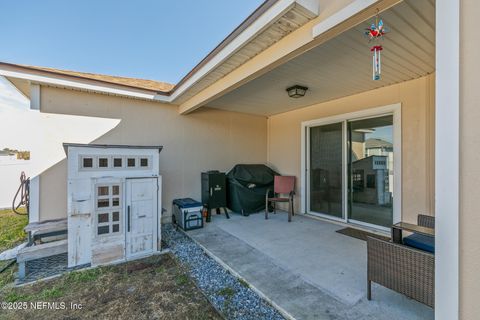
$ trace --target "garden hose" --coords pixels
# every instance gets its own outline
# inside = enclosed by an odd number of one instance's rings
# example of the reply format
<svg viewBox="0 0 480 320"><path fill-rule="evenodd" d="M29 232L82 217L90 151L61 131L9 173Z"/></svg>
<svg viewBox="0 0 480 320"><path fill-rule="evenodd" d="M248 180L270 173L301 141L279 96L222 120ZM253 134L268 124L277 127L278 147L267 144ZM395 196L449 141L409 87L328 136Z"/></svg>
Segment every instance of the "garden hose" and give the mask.
<svg viewBox="0 0 480 320"><path fill-rule="evenodd" d="M12 209L16 214L21 215L28 215L29 213L29 190L30 178L27 178L25 172L22 171L21 175L20 176L20 185L14 197L12 204ZM25 206L27 212L23 213L18 210L21 206ZM16 204L17 198L20 197L19 200L18 204Z"/></svg>

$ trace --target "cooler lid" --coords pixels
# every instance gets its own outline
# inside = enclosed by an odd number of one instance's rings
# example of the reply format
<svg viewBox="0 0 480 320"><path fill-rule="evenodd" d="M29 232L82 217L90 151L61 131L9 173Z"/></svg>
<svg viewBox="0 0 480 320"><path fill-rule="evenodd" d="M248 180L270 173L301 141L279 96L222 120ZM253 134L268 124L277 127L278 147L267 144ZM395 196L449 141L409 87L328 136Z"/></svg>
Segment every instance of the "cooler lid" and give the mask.
<svg viewBox="0 0 480 320"><path fill-rule="evenodd" d="M201 207L202 205L201 203L191 198L183 198L179 199L175 199L173 200L173 204L176 205L181 208L188 208L197 207Z"/></svg>

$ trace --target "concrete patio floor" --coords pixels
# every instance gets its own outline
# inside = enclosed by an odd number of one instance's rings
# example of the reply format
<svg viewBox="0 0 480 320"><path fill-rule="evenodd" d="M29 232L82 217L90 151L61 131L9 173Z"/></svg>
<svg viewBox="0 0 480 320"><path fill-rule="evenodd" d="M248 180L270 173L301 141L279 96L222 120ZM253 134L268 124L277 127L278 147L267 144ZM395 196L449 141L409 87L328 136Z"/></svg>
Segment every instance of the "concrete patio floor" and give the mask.
<svg viewBox="0 0 480 320"><path fill-rule="evenodd" d="M334 232L344 226L300 215L294 216L292 223L287 223L287 213L282 212L269 215L270 220L265 220L263 214L252 214L248 218L233 213L228 221L224 215L213 215L211 223L206 224L205 228L186 232L209 252L243 278L291 317L298 319L355 319L426 320L435 318L432 309L393 291L374 284L372 291L372 301L366 300L366 242Z"/></svg>

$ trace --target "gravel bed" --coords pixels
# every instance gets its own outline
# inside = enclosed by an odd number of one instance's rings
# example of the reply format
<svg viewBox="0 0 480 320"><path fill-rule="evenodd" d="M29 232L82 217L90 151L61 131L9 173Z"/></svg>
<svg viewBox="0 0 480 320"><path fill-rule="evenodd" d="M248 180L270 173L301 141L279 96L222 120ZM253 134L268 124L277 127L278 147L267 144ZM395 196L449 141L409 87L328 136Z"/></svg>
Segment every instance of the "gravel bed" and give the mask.
<svg viewBox="0 0 480 320"><path fill-rule="evenodd" d="M187 269L199 288L204 292L214 307L224 315L226 319L245 320L257 320L284 319L282 315L274 308L259 296L242 281L230 273L214 260L205 253L201 247L183 233L175 230L171 224L162 226L162 231L163 239L171 251Z"/></svg>

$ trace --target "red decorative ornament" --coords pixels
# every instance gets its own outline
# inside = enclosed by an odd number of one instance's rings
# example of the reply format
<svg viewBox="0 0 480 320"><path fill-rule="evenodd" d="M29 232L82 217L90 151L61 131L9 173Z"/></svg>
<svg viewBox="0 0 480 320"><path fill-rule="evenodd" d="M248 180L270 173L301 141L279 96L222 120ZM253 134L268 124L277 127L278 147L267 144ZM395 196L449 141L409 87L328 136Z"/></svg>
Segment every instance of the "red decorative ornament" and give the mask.
<svg viewBox="0 0 480 320"><path fill-rule="evenodd" d="M385 35L388 32L385 27L383 21L384 20L379 17L377 9L377 14L374 21L369 28L366 29L365 35L369 38L369 42L374 42L378 43ZM381 52L384 48L380 45L376 44L370 50L373 54L372 58L373 76L373 80L381 80Z"/></svg>

